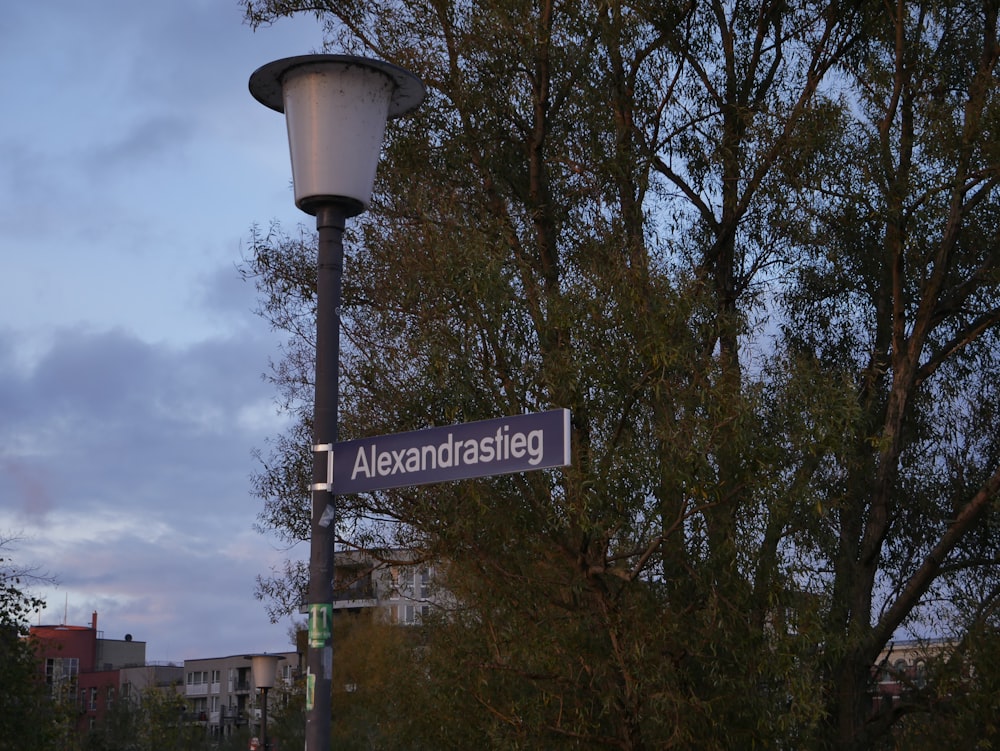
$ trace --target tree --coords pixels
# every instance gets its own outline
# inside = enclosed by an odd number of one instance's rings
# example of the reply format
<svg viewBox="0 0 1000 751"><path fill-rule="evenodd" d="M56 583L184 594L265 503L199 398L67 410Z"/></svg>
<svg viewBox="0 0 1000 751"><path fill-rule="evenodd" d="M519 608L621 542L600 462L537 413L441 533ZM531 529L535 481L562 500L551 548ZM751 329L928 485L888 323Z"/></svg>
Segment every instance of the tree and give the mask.
<svg viewBox="0 0 1000 751"><path fill-rule="evenodd" d="M902 720L902 709L873 710L869 683L879 653L901 629L979 632L958 603L989 603L997 591L995 501L1000 480L995 381L999 303L996 2L694 3L398 0L360 4L245 0L251 24L299 11L317 13L336 48L378 56L418 72L431 91L427 103L391 131L372 210L356 226L345 284L343 436L371 435L560 406L573 410L574 465L570 470L339 498L341 543L362 548L408 546L449 564L449 585L464 608L430 631L426 673L442 697L438 727L461 721L487 747L872 747ZM261 284L264 315L293 336L274 378L300 423L276 445L257 478L262 527L296 539L305 534L308 410L313 304L310 235L291 236L255 233L245 272ZM294 564L260 587L278 609L295 601L303 570Z"/></svg>
<svg viewBox="0 0 1000 751"><path fill-rule="evenodd" d="M970 748L985 749L994 748L1000 736L997 720L1000 703L998 636L994 626L968 634L946 661L937 662L922 681L909 687L900 704L903 709L911 705L919 707L920 711L908 712L893 730L893 735L886 747L928 751L953 743L956 738L967 742Z"/></svg>
<svg viewBox="0 0 1000 751"><path fill-rule="evenodd" d="M204 723L191 721L182 695L177 692L177 686L172 685L164 687L149 687L139 695L135 693L114 703L98 725L90 730L82 738L82 751L158 751L162 749L184 749L188 751L243 751L248 747L249 737L245 731L222 738L210 736Z"/></svg>
<svg viewBox="0 0 1000 751"><path fill-rule="evenodd" d="M927 624L930 602L953 602L964 581L990 582L980 603L996 598L995 500L1000 483L993 379L982 377L997 367L998 280L996 123L997 4L988 3L900 4L871 19L870 36L848 59L854 117L844 129L839 154L850 167L807 176L814 235L805 246L813 249L790 296L789 351L850 380L858 412L845 431L847 441L815 480L839 485L829 503L831 533L816 553L833 564L825 632L834 732L862 746L897 718L897 710L866 717L870 665L900 626Z"/></svg>
<svg viewBox="0 0 1000 751"><path fill-rule="evenodd" d="M41 750L55 748L56 729L52 706L46 693L33 643L28 638L28 622L31 616L44 606L44 602L25 589L25 584L40 576L37 568L17 565L8 556L18 539L10 536L0 536L0 613L0 750L5 751L29 747Z"/></svg>
<svg viewBox="0 0 1000 751"><path fill-rule="evenodd" d="M379 613L363 612L356 615L347 614L334 624L334 640L337 656L333 677L332 711L337 720L333 728L333 747L341 749L413 749L424 747L409 727L420 718L421 693L416 688L419 664L414 648L419 646L417 629L401 628L385 622Z"/></svg>

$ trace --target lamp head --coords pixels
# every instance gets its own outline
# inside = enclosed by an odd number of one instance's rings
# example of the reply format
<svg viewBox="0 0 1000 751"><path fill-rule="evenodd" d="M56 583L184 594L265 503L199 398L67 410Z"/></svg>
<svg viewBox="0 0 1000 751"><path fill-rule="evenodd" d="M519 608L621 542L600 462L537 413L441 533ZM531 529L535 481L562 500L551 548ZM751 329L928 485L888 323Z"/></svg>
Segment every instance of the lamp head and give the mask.
<svg viewBox="0 0 1000 751"><path fill-rule="evenodd" d="M276 677L278 662L286 658L282 655L275 655L264 653L260 654L245 655L245 659L248 659L252 661L251 667L254 684L258 689L269 689L274 687L276 681Z"/></svg>
<svg viewBox="0 0 1000 751"><path fill-rule="evenodd" d="M281 59L262 66L251 75L249 85L251 95L265 106L285 114L291 155L295 202L300 209L314 216L323 204L339 203L351 215L363 212L370 202L376 169L387 120L409 112L423 101L426 92L422 82L412 73L385 62L357 56L316 54Z"/></svg>

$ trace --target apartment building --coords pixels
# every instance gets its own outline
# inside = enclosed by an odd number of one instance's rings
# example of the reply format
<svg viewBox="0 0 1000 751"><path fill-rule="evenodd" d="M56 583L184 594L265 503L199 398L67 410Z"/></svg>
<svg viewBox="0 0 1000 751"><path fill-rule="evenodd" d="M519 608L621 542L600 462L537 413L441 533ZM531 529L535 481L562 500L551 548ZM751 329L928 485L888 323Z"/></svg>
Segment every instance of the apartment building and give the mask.
<svg viewBox="0 0 1000 751"><path fill-rule="evenodd" d="M186 708L185 721L204 724L209 735L216 737L226 737L240 727L260 723L260 693L254 684L250 660L243 654L223 657L191 659L183 661L184 682L183 695ZM276 653L283 658L279 664L275 690L271 695L271 700L278 696L283 688L289 688L300 673L300 655L296 652Z"/></svg>
<svg viewBox="0 0 1000 751"><path fill-rule="evenodd" d="M898 704L910 692L924 688L927 678L927 666L930 661L941 659L948 659L955 645L954 640L944 639L906 640L893 643L881 653L873 672L875 683L873 694L873 709Z"/></svg>
<svg viewBox="0 0 1000 751"><path fill-rule="evenodd" d="M139 704L146 693L155 690L178 695L179 698L183 692L183 683L184 671L182 665L170 663L160 663L154 664L146 663L145 665L121 668L119 672L119 700L128 701L135 705Z"/></svg>
<svg viewBox="0 0 1000 751"><path fill-rule="evenodd" d="M145 659L146 643L126 634L123 639L106 639L98 627L96 611L89 626L60 625L37 625L29 629L38 646L39 672L54 698L77 703L80 708L75 730L82 733L97 726L115 703L122 700L138 704L149 690L167 691L177 695L179 721L203 725L209 734L215 736L227 735L240 726L254 726L260 722L259 692L253 682L250 660L241 655L185 660L183 664L148 664ZM300 655L296 652L283 652L278 674L277 688L291 685L300 672Z"/></svg>
<svg viewBox="0 0 1000 751"><path fill-rule="evenodd" d="M127 633L122 640L106 639L97 627L98 615L94 611L90 626L58 625L41 625L30 627L30 635L38 644L39 669L53 697L78 703L80 711L76 728L83 730L94 727L119 697L121 689L121 670L145 665L146 642L135 640Z"/></svg>
<svg viewBox="0 0 1000 751"><path fill-rule="evenodd" d="M416 625L436 607L446 603L447 594L441 585L441 568L419 560L412 552L399 550L370 552L344 551L336 553L334 564L334 593L333 610L334 618L344 614L374 608L390 623L404 625Z"/></svg>

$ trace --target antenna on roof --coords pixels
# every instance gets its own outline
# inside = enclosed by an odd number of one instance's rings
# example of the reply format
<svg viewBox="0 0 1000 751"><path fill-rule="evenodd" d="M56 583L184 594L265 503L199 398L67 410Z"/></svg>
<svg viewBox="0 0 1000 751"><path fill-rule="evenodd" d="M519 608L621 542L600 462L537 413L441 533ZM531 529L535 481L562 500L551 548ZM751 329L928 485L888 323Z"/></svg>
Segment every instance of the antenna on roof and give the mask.
<svg viewBox="0 0 1000 751"><path fill-rule="evenodd" d="M67 625L68 617L68 591L65 595L64 612L64 617L61 625Z"/></svg>

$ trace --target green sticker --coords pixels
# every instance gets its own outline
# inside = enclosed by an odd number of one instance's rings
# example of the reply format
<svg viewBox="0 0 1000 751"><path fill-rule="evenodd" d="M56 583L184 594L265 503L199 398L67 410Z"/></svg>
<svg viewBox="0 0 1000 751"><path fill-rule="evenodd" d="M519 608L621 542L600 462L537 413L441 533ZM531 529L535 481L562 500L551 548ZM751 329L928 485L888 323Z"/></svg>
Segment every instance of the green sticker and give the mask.
<svg viewBox="0 0 1000 751"><path fill-rule="evenodd" d="M307 712L311 712L315 704L315 675L310 673L306 677L306 695L305 699Z"/></svg>
<svg viewBox="0 0 1000 751"><path fill-rule="evenodd" d="M312 648L322 648L328 644L331 636L332 610L332 604L326 603L310 604L309 631L309 646Z"/></svg>

